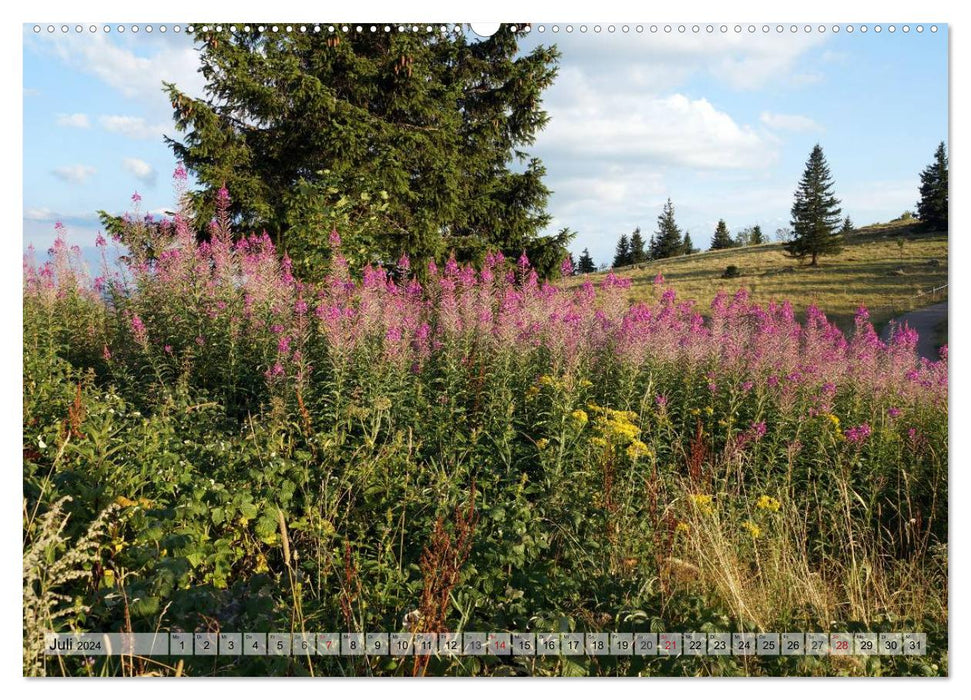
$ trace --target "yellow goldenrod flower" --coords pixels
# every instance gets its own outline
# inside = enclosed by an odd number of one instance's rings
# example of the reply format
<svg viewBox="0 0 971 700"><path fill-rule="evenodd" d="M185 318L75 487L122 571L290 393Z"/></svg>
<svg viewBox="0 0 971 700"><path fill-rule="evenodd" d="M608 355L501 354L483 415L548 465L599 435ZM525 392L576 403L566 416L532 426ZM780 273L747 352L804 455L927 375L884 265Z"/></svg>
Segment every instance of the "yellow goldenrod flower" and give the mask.
<svg viewBox="0 0 971 700"><path fill-rule="evenodd" d="M630 459L636 459L645 456L649 456L651 452L645 443L637 439L634 439L627 448L626 452Z"/></svg>
<svg viewBox="0 0 971 700"><path fill-rule="evenodd" d="M712 416L714 412L713 407L709 406L705 408L705 412L707 416Z"/></svg>
<svg viewBox="0 0 971 700"><path fill-rule="evenodd" d="M543 450L546 448L549 442L547 438L541 438L535 442L538 449Z"/></svg>
<svg viewBox="0 0 971 700"><path fill-rule="evenodd" d="M689 494L689 499L696 508L702 513L707 515L714 512L713 505L713 498L711 495L701 494Z"/></svg>
<svg viewBox="0 0 971 700"><path fill-rule="evenodd" d="M387 398L382 396L378 396L375 400L373 405L376 410L381 411L385 411L390 409L393 403Z"/></svg>
<svg viewBox="0 0 971 700"><path fill-rule="evenodd" d="M683 522L679 522L675 529L676 532L687 533L690 531L688 524Z"/></svg>
<svg viewBox="0 0 971 700"><path fill-rule="evenodd" d="M762 532L761 528L756 524L751 521L746 521L743 526L750 534L755 540L761 536Z"/></svg>
<svg viewBox="0 0 971 700"><path fill-rule="evenodd" d="M579 386L582 388L589 388L593 386L593 384L590 380L584 379L580 381Z"/></svg>
<svg viewBox="0 0 971 700"><path fill-rule="evenodd" d="M690 410L690 412L692 416L696 416L700 415L700 409L696 408Z"/></svg>
<svg viewBox="0 0 971 700"><path fill-rule="evenodd" d="M542 375L539 379L539 384L543 386L550 386L555 385L555 379L548 375Z"/></svg>
<svg viewBox="0 0 971 700"><path fill-rule="evenodd" d="M600 437L593 437L590 441L592 445L602 448L608 448L608 442L604 438Z"/></svg>
<svg viewBox="0 0 971 700"><path fill-rule="evenodd" d="M840 420L836 415L829 413L826 414L824 414L826 417L832 424L835 430L839 430L840 426Z"/></svg>
<svg viewBox="0 0 971 700"><path fill-rule="evenodd" d="M585 425L588 421L588 414L582 410L578 409L570 413L575 422L581 426Z"/></svg>
<svg viewBox="0 0 971 700"><path fill-rule="evenodd" d="M781 506L781 502L773 497L766 495L762 495L755 504L757 508L774 512L780 511Z"/></svg>
<svg viewBox="0 0 971 700"><path fill-rule="evenodd" d="M534 385L529 387L526 391L526 398L533 398L539 394L539 388Z"/></svg>

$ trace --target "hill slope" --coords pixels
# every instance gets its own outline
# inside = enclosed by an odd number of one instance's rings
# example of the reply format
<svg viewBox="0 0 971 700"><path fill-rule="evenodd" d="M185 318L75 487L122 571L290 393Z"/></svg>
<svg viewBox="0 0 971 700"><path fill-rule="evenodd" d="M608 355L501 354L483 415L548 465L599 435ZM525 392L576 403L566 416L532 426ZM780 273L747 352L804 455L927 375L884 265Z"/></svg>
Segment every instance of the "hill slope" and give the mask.
<svg viewBox="0 0 971 700"><path fill-rule="evenodd" d="M631 278L631 300L652 300L655 293L653 280L660 273L681 299L695 299L704 310L721 289L733 293L740 288L748 289L752 300L760 303L788 299L800 315L810 304L815 304L844 329L850 328L855 310L862 305L868 306L874 325L880 326L901 313L939 301L946 291L932 295L926 293L948 282L948 255L947 234L942 232L921 232L912 224L894 222L860 228L848 238L841 255L822 257L818 267L812 268L786 256L780 243L708 252L616 269L615 274ZM741 276L728 279L721 277L729 265L736 265ZM607 273L598 273L587 276L595 281Z"/></svg>

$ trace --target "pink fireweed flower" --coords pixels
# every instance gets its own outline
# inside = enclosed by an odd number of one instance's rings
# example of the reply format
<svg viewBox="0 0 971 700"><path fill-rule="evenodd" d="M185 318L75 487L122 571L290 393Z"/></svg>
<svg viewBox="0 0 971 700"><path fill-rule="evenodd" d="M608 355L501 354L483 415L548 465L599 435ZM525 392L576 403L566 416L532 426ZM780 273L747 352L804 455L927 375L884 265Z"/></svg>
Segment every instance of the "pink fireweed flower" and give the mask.
<svg viewBox="0 0 971 700"><path fill-rule="evenodd" d="M306 314L308 310L308 305L306 301L302 299L298 299L295 303L294 310L297 315L301 316Z"/></svg>
<svg viewBox="0 0 971 700"><path fill-rule="evenodd" d="M334 248L338 248L341 244L341 238L336 229L332 229L329 235L329 244Z"/></svg>
<svg viewBox="0 0 971 700"><path fill-rule="evenodd" d="M283 325L277 324L273 324L270 329L272 333L278 335L282 333L284 329Z"/></svg>
<svg viewBox="0 0 971 700"><path fill-rule="evenodd" d="M183 181L187 179L187 173L186 169L182 163L179 163L175 169L173 173L174 179Z"/></svg>
<svg viewBox="0 0 971 700"><path fill-rule="evenodd" d="M105 287L105 279L103 276L99 276L94 279L93 284L95 291L99 292L99 293L103 291Z"/></svg>
<svg viewBox="0 0 971 700"><path fill-rule="evenodd" d="M166 354L170 354L170 356L173 352L173 349L171 345L166 344L164 347L164 350Z"/></svg>
<svg viewBox="0 0 971 700"><path fill-rule="evenodd" d="M561 275L565 277L573 276L574 267L572 257L568 255L563 260L561 263L560 268Z"/></svg>
<svg viewBox="0 0 971 700"><path fill-rule="evenodd" d="M131 197L131 201L136 205L142 201L142 198L140 194L136 191L135 191Z"/></svg>
<svg viewBox="0 0 971 700"><path fill-rule="evenodd" d="M144 323L138 314L132 314L130 321L131 330L137 342L143 345L147 343L148 334Z"/></svg>
<svg viewBox="0 0 971 700"><path fill-rule="evenodd" d="M891 418L895 418L900 416L902 412L899 408L895 407L890 407L888 410L888 414Z"/></svg>
<svg viewBox="0 0 971 700"><path fill-rule="evenodd" d="M763 420L759 422L753 422L751 426L751 430L753 434L754 439L758 440L766 434L767 430L766 424Z"/></svg>
<svg viewBox="0 0 971 700"><path fill-rule="evenodd" d="M204 337L200 335L195 338L195 342L200 346L204 346L205 344L205 339Z"/></svg>
<svg viewBox="0 0 971 700"><path fill-rule="evenodd" d="M871 429L868 423L862 423L864 424L847 429L844 434L847 441L855 444L859 444L865 441L871 434Z"/></svg>
<svg viewBox="0 0 971 700"><path fill-rule="evenodd" d="M279 353L284 354L289 353L291 340L289 336L282 336L279 341L277 349Z"/></svg>
<svg viewBox="0 0 971 700"><path fill-rule="evenodd" d="M103 357L105 361L109 361L111 359L112 355L107 345L103 345Z"/></svg>
<svg viewBox="0 0 971 700"><path fill-rule="evenodd" d="M402 270L406 271L410 270L410 260L407 254L403 254L399 259L397 263L397 267Z"/></svg>
<svg viewBox="0 0 971 700"><path fill-rule="evenodd" d="M655 396L656 405L662 409L667 406L668 400L666 396L659 394Z"/></svg>
<svg viewBox="0 0 971 700"><path fill-rule="evenodd" d="M517 265L524 270L530 266L530 262L526 253L524 249L521 255L517 261Z"/></svg>
<svg viewBox="0 0 971 700"><path fill-rule="evenodd" d="M96 237L95 242L96 247L104 247L107 243L101 232L99 232Z"/></svg>
<svg viewBox="0 0 971 700"><path fill-rule="evenodd" d="M655 277L652 284L656 287L662 286L666 283L665 279L661 273L658 273Z"/></svg>

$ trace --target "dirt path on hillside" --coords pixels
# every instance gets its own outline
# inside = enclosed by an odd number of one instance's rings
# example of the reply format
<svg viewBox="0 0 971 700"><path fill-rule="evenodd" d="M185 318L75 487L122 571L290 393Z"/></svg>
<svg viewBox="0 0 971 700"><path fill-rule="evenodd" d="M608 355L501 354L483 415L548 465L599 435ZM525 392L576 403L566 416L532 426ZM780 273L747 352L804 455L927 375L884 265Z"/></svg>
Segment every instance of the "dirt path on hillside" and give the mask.
<svg viewBox="0 0 971 700"><path fill-rule="evenodd" d="M935 329L937 325L948 318L948 300L904 314L892 320L884 329L881 334L881 338L885 341L889 340L892 325L905 323L918 333L917 351L919 355L933 361L939 360L939 355L935 346Z"/></svg>

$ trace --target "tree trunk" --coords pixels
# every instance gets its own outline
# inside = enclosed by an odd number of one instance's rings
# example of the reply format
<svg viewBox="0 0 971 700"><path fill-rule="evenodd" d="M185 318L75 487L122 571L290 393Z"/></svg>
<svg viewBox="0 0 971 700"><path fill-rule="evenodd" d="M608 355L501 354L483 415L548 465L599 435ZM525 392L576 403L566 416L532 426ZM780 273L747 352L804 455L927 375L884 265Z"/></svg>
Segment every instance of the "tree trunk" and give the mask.
<svg viewBox="0 0 971 700"><path fill-rule="evenodd" d="M814 267L817 266L817 253L813 251L810 266Z"/></svg>

